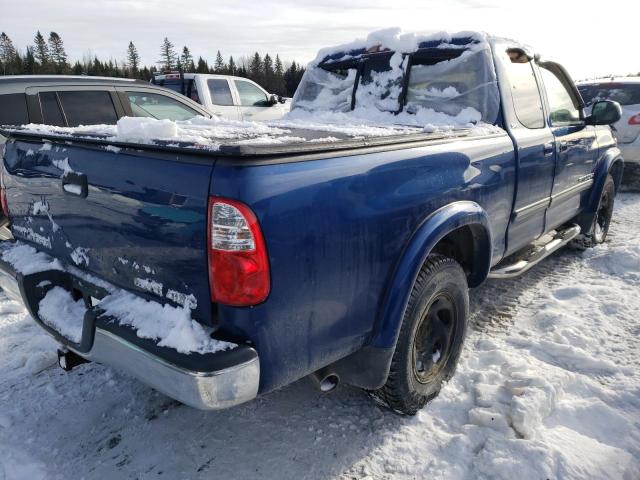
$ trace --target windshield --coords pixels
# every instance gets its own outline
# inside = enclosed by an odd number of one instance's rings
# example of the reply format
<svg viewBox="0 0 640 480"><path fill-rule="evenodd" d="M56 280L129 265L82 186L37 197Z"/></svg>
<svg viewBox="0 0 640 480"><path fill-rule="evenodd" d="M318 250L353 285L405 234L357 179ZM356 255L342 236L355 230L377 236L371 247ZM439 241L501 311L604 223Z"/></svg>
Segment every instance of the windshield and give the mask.
<svg viewBox="0 0 640 480"><path fill-rule="evenodd" d="M308 69L294 98L293 109L302 109L308 111L353 112L362 118L362 110L371 110L371 118L378 117L379 112L396 114L398 123L417 123L418 117L426 123L443 123L449 117L463 121L452 123L496 123L500 104L496 76L490 51L486 48L472 50L458 49L428 48L409 54L385 52L354 60L312 66Z"/></svg>
<svg viewBox="0 0 640 480"><path fill-rule="evenodd" d="M577 87L581 94L587 106L591 106L595 101L604 100L616 101L623 106L640 104L640 83L636 84L612 83L581 85Z"/></svg>

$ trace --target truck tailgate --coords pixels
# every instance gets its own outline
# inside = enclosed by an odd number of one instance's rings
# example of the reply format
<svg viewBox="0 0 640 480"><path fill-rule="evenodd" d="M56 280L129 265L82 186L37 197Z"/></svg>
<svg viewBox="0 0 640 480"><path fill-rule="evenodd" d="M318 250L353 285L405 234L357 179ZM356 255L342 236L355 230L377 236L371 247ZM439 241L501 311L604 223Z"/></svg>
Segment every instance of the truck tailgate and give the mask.
<svg viewBox="0 0 640 480"><path fill-rule="evenodd" d="M4 155L5 169L4 181L14 237L28 243L62 261L75 266L115 285L158 301L187 306L193 310L193 317L206 324L213 323L209 295L206 244L207 206L209 186L213 161L193 160L174 153L147 155L138 150L133 156L118 148L87 144L59 144L34 140L15 140L8 144Z"/></svg>

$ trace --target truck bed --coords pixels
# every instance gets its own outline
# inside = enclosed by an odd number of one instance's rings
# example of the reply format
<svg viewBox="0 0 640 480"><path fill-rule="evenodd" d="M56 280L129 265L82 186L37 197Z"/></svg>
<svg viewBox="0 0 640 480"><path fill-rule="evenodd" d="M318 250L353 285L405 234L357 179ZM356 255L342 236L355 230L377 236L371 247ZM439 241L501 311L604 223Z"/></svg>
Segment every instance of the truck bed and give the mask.
<svg viewBox="0 0 640 480"><path fill-rule="evenodd" d="M121 140L114 136L75 129L57 128L37 129L8 127L0 128L1 134L18 139L35 139L70 144L80 143L106 147L129 148L177 153L188 153L200 156L231 158L236 157L263 159L276 156L296 156L327 153L338 154L351 150L370 148L397 149L455 140L500 134L499 129L463 128L430 132L408 127L397 132L380 135L350 135L336 131L327 131L315 129L289 128L287 134L276 134L267 138L253 137L221 138L209 138L210 142L216 142L215 148L205 145L184 141L155 140L148 143Z"/></svg>

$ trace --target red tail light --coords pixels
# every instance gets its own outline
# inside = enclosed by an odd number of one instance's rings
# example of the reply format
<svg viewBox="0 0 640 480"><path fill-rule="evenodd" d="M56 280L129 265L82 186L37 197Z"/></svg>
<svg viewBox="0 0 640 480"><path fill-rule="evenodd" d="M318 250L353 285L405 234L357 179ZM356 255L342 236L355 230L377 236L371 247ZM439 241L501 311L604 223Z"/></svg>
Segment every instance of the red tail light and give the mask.
<svg viewBox="0 0 640 480"><path fill-rule="evenodd" d="M630 125L640 125L640 113L630 117L628 123Z"/></svg>
<svg viewBox="0 0 640 480"><path fill-rule="evenodd" d="M270 290L270 275L266 247L258 221L249 207L238 201L210 196L208 208L208 258L211 301L232 306L249 306L258 304L266 300Z"/></svg>

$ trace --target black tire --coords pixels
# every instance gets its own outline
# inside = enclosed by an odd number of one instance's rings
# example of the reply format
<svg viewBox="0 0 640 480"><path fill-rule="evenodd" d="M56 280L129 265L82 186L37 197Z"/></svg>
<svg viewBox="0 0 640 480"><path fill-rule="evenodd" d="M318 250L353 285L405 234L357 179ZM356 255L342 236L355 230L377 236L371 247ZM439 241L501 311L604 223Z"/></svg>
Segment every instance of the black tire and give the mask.
<svg viewBox="0 0 640 480"><path fill-rule="evenodd" d="M615 193L615 184L612 177L609 173L606 178L596 212L591 226L588 232L580 237L576 240L577 246L583 248L588 248L593 247L604 242L609 230L614 205Z"/></svg>
<svg viewBox="0 0 640 480"><path fill-rule="evenodd" d="M467 327L469 307L467 280L464 271L454 259L437 254L428 257L414 284L404 316L387 380L384 386L372 393L392 409L403 414L414 415L430 400L437 396L443 383L452 377L461 352Z"/></svg>

